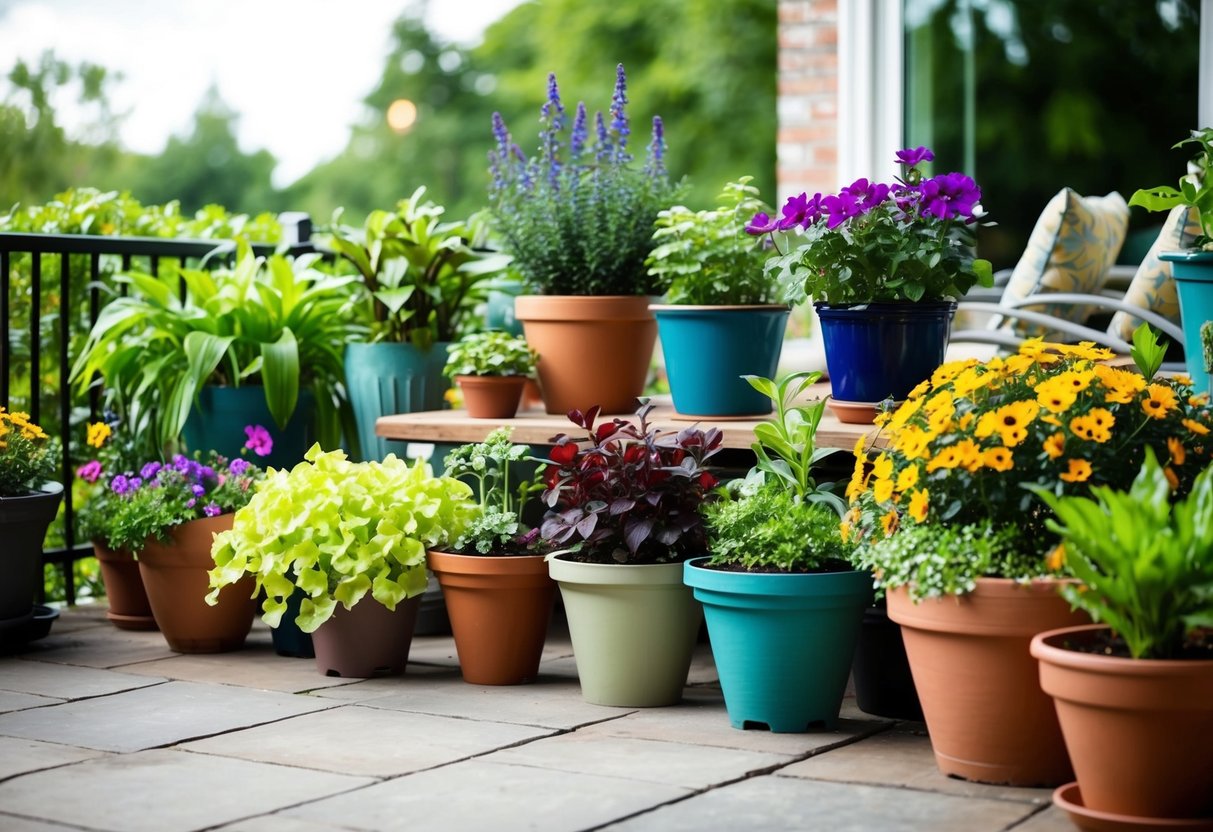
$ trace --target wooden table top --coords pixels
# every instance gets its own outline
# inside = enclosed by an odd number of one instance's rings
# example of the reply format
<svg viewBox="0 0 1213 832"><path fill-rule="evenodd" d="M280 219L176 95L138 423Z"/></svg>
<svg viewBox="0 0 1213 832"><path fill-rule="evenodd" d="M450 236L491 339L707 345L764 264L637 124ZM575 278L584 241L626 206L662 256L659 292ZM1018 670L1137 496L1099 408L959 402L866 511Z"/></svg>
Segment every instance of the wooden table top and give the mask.
<svg viewBox="0 0 1213 832"><path fill-rule="evenodd" d="M483 441L487 434L498 427L514 427L512 438L517 443L538 445L551 444L552 438L561 433L577 434L581 431L564 416L547 414L540 408L520 410L513 419L481 419L469 417L465 410L430 411L386 416L377 419L376 434L384 438L405 441L460 444ZM749 449L754 441L754 427L761 419L689 419L676 414L668 397L655 397L656 407L650 417L650 423L661 429L679 429L688 425L713 426L720 428L723 434L723 448ZM853 449L858 438L875 432L874 426L842 423L827 407L817 433L818 447ZM805 398L810 400L829 393L829 384L817 384L807 390ZM599 416L599 423L613 417ZM618 414L624 419L632 414Z"/></svg>

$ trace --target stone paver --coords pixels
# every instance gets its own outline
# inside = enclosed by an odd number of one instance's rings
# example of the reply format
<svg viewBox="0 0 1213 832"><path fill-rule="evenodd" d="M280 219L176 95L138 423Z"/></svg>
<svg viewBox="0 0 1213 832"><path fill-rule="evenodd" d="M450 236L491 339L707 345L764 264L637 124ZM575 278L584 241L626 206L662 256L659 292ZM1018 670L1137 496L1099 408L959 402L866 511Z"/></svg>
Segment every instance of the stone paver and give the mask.
<svg viewBox="0 0 1213 832"><path fill-rule="evenodd" d="M964 796L1020 801L1042 805L1050 803L1052 790L984 785L945 776L937 768L926 732L900 728L870 738L860 746L850 746L800 762L781 771L783 775L844 782L892 785Z"/></svg>
<svg viewBox="0 0 1213 832"><path fill-rule="evenodd" d="M835 832L999 832L1034 811L1032 807L1009 801L971 799L904 789L811 781L779 776L764 776L716 789L608 827L611 832L697 832L708 829L769 830L827 830Z"/></svg>
<svg viewBox="0 0 1213 832"><path fill-rule="evenodd" d="M0 737L0 781L17 775L44 769L51 768L101 756L105 752L60 744L8 737Z"/></svg>
<svg viewBox="0 0 1213 832"><path fill-rule="evenodd" d="M3 813L0 813L0 828L8 832L79 832L79 827L71 827L29 818L25 818Z"/></svg>
<svg viewBox="0 0 1213 832"><path fill-rule="evenodd" d="M10 691L64 699L78 699L100 696L158 684L165 680L98 669L73 667L22 659L0 659L0 690Z"/></svg>
<svg viewBox="0 0 1213 832"><path fill-rule="evenodd" d="M1013 832L1073 832L1076 828L1071 822L1065 812L1055 807L1049 806L1036 814L1022 824L1015 827Z"/></svg>
<svg viewBox="0 0 1213 832"><path fill-rule="evenodd" d="M100 668L118 669L142 662L174 656L159 632L134 632L118 630L107 623L101 626L61 635L54 631L45 639L33 644L25 657L46 662Z"/></svg>
<svg viewBox="0 0 1213 832"><path fill-rule="evenodd" d="M386 777L408 773L498 749L549 734L550 730L490 721L477 721L345 705L333 710L304 715L276 723L228 733L180 746L191 751L367 776Z"/></svg>
<svg viewBox="0 0 1213 832"><path fill-rule="evenodd" d="M351 680L320 675L313 659L279 657L268 643L230 653L181 655L125 667L122 671L134 674L144 674L180 680L207 682L294 693L346 684Z"/></svg>
<svg viewBox="0 0 1213 832"><path fill-rule="evenodd" d="M69 767L25 775L0 784L0 805L11 813L115 832L179 832L200 829L260 814L371 783L370 779L166 750L157 750L91 760Z"/></svg>
<svg viewBox="0 0 1213 832"><path fill-rule="evenodd" d="M0 713L62 703L65 699L48 697L11 691L0 690Z"/></svg>
<svg viewBox="0 0 1213 832"><path fill-rule="evenodd" d="M219 827L215 832L348 832L350 827L312 821L276 814L262 816Z"/></svg>
<svg viewBox="0 0 1213 832"><path fill-rule="evenodd" d="M675 786L472 760L391 780L366 789L286 810L286 815L347 826L361 830L407 829L409 818L424 819L424 828L454 832L533 830L578 830L591 828L688 794L687 790Z"/></svg>
<svg viewBox="0 0 1213 832"><path fill-rule="evenodd" d="M0 735L37 739L111 751L127 752L156 747L276 720L324 708L330 704L316 698L186 682L168 682L151 687L98 698L0 715Z"/></svg>

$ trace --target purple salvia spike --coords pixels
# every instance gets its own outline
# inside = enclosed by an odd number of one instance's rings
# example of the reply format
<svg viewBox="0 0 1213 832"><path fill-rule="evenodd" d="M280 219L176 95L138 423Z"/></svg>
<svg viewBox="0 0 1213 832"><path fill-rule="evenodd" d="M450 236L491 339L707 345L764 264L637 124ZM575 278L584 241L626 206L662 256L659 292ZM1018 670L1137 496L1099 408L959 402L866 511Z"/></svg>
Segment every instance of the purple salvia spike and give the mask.
<svg viewBox="0 0 1213 832"><path fill-rule="evenodd" d="M648 149L648 158L646 166L646 171L650 176L663 177L666 173L664 162L665 143L663 122L660 116L654 116L652 122L651 142Z"/></svg>
<svg viewBox="0 0 1213 832"><path fill-rule="evenodd" d="M570 153L574 164L578 161L583 151L588 133L586 122L587 114L584 102L579 102L577 108L571 135Z"/></svg>
<svg viewBox="0 0 1213 832"><path fill-rule="evenodd" d="M616 159L625 160L627 142L630 130L625 110L628 100L626 94L626 77L624 67L621 62L617 67L617 78L610 111L612 117L611 130L618 136L618 143L615 149Z"/></svg>
<svg viewBox="0 0 1213 832"><path fill-rule="evenodd" d="M605 125L603 115L600 111L596 113L596 127L598 146L596 155L598 160L601 161L609 157L611 153L611 141Z"/></svg>

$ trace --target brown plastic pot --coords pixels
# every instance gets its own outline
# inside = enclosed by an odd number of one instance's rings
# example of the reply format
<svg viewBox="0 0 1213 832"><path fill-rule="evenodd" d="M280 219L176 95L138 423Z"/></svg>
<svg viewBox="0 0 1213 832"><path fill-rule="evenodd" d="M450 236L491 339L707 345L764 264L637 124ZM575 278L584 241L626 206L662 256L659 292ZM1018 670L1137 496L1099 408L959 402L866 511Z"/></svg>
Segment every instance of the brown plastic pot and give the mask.
<svg viewBox="0 0 1213 832"><path fill-rule="evenodd" d="M1031 654L1039 660L1039 682L1046 693L1052 696L1074 767L1083 806L1094 811L1155 819L1205 818L1213 825L1213 660L1156 660L1123 658L1078 651L1082 646L1092 644L1107 627L1095 625L1042 632L1031 641Z"/></svg>
<svg viewBox="0 0 1213 832"><path fill-rule="evenodd" d="M527 341L539 354L538 373L547 413L562 415L573 409L585 410L600 405L603 413L618 414L634 412L635 400L643 391L656 339L657 327L647 296L521 296L515 300L515 317L522 322Z"/></svg>
<svg viewBox="0 0 1213 832"><path fill-rule="evenodd" d="M512 418L517 412L527 379L523 376L479 376L459 375L454 378L461 387L464 405L469 416L473 418L499 419Z"/></svg>
<svg viewBox="0 0 1213 832"><path fill-rule="evenodd" d="M1058 592L1058 581L1041 580L1023 584L1008 579L980 578L973 593L925 600L915 605L904 587L887 593L889 618L901 625L905 648L938 766L943 773L978 782L1019 786L1055 786L1072 779L1072 771L1051 699L1041 689L1029 645L1033 635L1048 630L1090 622L1086 614L1074 612Z"/></svg>
<svg viewBox="0 0 1213 832"><path fill-rule="evenodd" d="M209 589L208 571L215 566L210 553L214 535L232 528L233 514L197 519L172 528L168 545L150 537L138 555L139 569L155 619L171 650L182 653L211 653L235 650L242 646L250 630L256 609L253 576L247 575L220 592L217 605L211 606L204 601Z"/></svg>
<svg viewBox="0 0 1213 832"><path fill-rule="evenodd" d="M409 598L396 605L396 610L388 610L368 593L348 611L339 603L332 616L312 633L317 669L322 675L334 677L367 678L397 674L404 672L420 606L420 595Z"/></svg>
<svg viewBox="0 0 1213 832"><path fill-rule="evenodd" d="M130 551L115 551L106 546L102 541L93 540L94 554L99 563L108 603L107 619L118 628L128 630L155 630L157 627L142 579L138 563Z"/></svg>
<svg viewBox="0 0 1213 832"><path fill-rule="evenodd" d="M549 576L547 563L542 556L485 556L432 552L428 556L429 566L442 586L464 680L470 684L487 685L513 685L533 680L537 675L557 586Z"/></svg>

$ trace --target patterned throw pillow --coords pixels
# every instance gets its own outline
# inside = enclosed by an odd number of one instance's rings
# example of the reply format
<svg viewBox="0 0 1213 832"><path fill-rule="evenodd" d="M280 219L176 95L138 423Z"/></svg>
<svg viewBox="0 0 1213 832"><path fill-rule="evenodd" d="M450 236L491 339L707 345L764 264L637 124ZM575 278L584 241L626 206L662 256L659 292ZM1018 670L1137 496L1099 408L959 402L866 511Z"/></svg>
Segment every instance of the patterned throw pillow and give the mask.
<svg viewBox="0 0 1213 832"><path fill-rule="evenodd" d="M1003 303L1033 295L1053 292L1095 294L1103 287L1110 266L1114 263L1126 236L1129 210L1124 198L1116 191L1101 197L1083 197L1066 187L1050 200L1037 222L1024 252L1014 270L1003 295ZM1082 323L1091 313L1093 308L1063 304L1045 304L1028 310ZM1012 328L1017 334L1028 337L1046 333L1043 327L1008 319L995 325Z"/></svg>
<svg viewBox="0 0 1213 832"><path fill-rule="evenodd" d="M1176 287L1172 274L1171 263L1158 259L1161 252L1181 250L1191 247L1202 232L1198 211L1191 207L1180 205L1170 211L1158 236L1138 268L1125 294L1125 302L1160 314L1177 326L1181 326L1180 310ZM1108 330L1109 334L1131 342L1133 330L1141 320L1124 312L1117 312L1111 320Z"/></svg>

